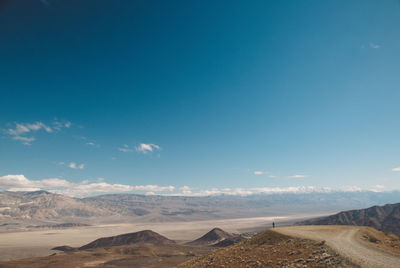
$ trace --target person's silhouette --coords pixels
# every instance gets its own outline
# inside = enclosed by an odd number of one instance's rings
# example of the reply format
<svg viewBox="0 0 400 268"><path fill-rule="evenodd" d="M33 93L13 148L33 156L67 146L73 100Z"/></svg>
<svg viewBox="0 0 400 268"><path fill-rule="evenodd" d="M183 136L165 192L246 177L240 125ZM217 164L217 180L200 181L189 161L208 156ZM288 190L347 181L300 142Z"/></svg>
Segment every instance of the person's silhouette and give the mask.
<svg viewBox="0 0 400 268"><path fill-rule="evenodd" d="M276 223L272 222L272 227L275 228L275 224Z"/></svg>

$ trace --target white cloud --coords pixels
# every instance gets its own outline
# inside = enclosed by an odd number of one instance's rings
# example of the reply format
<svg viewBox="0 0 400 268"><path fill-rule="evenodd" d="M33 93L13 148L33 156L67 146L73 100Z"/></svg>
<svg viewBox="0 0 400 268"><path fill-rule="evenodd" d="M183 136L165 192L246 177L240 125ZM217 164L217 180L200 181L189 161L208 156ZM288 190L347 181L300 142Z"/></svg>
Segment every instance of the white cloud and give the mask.
<svg viewBox="0 0 400 268"><path fill-rule="evenodd" d="M128 148L118 148L119 151L124 152L133 152L133 150Z"/></svg>
<svg viewBox="0 0 400 268"><path fill-rule="evenodd" d="M278 177L274 175L270 175L267 177L272 178L276 178Z"/></svg>
<svg viewBox="0 0 400 268"><path fill-rule="evenodd" d="M175 189L175 187L173 186L166 186L150 185L146 185L144 186L134 186L133 188L134 190L143 191L161 192L166 191L174 191Z"/></svg>
<svg viewBox="0 0 400 268"><path fill-rule="evenodd" d="M51 127L48 126L41 122L36 122L34 123L16 123L16 124L15 128L11 128L7 130L8 134L15 136L19 136L23 134L28 133L32 131L39 131L37 130L43 129L47 132L49 133L53 131Z"/></svg>
<svg viewBox="0 0 400 268"><path fill-rule="evenodd" d="M186 195L188 194L192 194L192 189L188 186L182 186L184 187L180 187L179 189L182 193L182 194Z"/></svg>
<svg viewBox="0 0 400 268"><path fill-rule="evenodd" d="M299 186L297 187L265 187L251 188L251 190L257 193L271 194L280 193L302 193L321 192L328 192L332 190L329 188L319 188L312 186Z"/></svg>
<svg viewBox="0 0 400 268"><path fill-rule="evenodd" d="M288 178L303 178L308 177L306 175L296 174L297 175L288 176Z"/></svg>
<svg viewBox="0 0 400 268"><path fill-rule="evenodd" d="M86 180L76 183L70 182L64 179L54 178L39 180L29 180L23 175L7 175L0 177L0 188L9 190L10 191L30 191L45 190L70 196L87 196L96 193L108 193L127 192L136 190L139 191L148 191L157 192L172 191L176 188L172 186L145 185L147 186L134 186L119 184L110 184L103 181L100 177L96 183L90 183Z"/></svg>
<svg viewBox="0 0 400 268"><path fill-rule="evenodd" d="M8 175L0 177L0 189L5 189L11 191L29 191L46 190L50 192L58 193L70 196L88 196L97 193L112 193L138 191L144 192L148 195L153 195L157 194L171 196L210 196L221 195L244 196L259 194L298 194L321 193L348 192L355 192L366 191L356 186L351 186L335 189L327 187L304 186L286 187L266 187L244 188L214 188L203 190L197 190L188 186L183 186L179 188L179 192L173 192L177 189L173 186L145 185L134 186L121 184L112 184L105 182L103 178L98 178L96 182L91 183L87 180L82 181L77 183L68 181L64 179L54 178L39 180L29 180L23 175ZM382 192L385 187L381 185L376 185L367 191Z"/></svg>
<svg viewBox="0 0 400 268"><path fill-rule="evenodd" d="M161 149L160 146L159 146L155 144L147 144L143 143L139 145L136 149L138 152L145 153L156 151L160 150Z"/></svg>
<svg viewBox="0 0 400 268"><path fill-rule="evenodd" d="M72 162L67 166L70 167L72 169L84 169L85 165L83 164L79 164L79 165L73 162Z"/></svg>
<svg viewBox="0 0 400 268"><path fill-rule="evenodd" d="M59 165L64 165L72 169L84 169L85 165L83 164L78 164L74 162L69 162L71 163L67 164L64 162L58 162Z"/></svg>
<svg viewBox="0 0 400 268"><path fill-rule="evenodd" d="M320 193L345 192L356 192L363 191L361 188L353 186L346 187L337 189L333 189L329 187L302 186L301 186L295 187L267 187L245 188L224 188L222 189L214 188L206 190L192 191L185 192L182 186L180 189L182 191L179 193L165 194L162 195L175 196L194 196L198 197L203 196L226 195L239 196L245 196L259 194L297 194Z"/></svg>
<svg viewBox="0 0 400 268"><path fill-rule="evenodd" d="M85 144L95 147L99 147L99 145L93 142L88 142Z"/></svg>
<svg viewBox="0 0 400 268"><path fill-rule="evenodd" d="M161 150L161 147L155 144L148 144L142 143L140 144L136 148L132 148L127 145L128 144L123 144L122 146L118 148L119 151L124 152L132 152L136 150L138 152L146 154L147 153Z"/></svg>
<svg viewBox="0 0 400 268"><path fill-rule="evenodd" d="M399 172L400 172L400 167L395 167L397 168L393 168L392 171Z"/></svg>
<svg viewBox="0 0 400 268"><path fill-rule="evenodd" d="M120 151L123 152L133 152L134 150L130 148L129 147L127 144L123 144L123 146L117 149Z"/></svg>
<svg viewBox="0 0 400 268"><path fill-rule="evenodd" d="M10 188L6 190L9 190L7 191L16 192L29 192L42 190L39 188Z"/></svg>
<svg viewBox="0 0 400 268"><path fill-rule="evenodd" d="M58 193L70 196L87 196L96 193L110 193L125 192L132 191L133 187L128 185L116 184L110 184L105 182L89 183L87 181L83 181L80 183L69 183L69 187L65 187L41 188L51 192Z"/></svg>
<svg viewBox="0 0 400 268"><path fill-rule="evenodd" d="M375 192L380 192L384 191L385 186L381 185L376 185L369 190Z"/></svg>
<svg viewBox="0 0 400 268"><path fill-rule="evenodd" d="M370 47L374 49L378 49L381 48L381 45L372 43L370 43Z"/></svg>
<svg viewBox="0 0 400 268"><path fill-rule="evenodd" d="M254 171L254 175L262 175L265 173L262 171Z"/></svg>
<svg viewBox="0 0 400 268"><path fill-rule="evenodd" d="M32 142L36 140L32 135L37 132L41 130L47 133L52 133L56 131L60 131L64 127L69 128L72 124L69 122L65 123L61 123L57 121L53 121L52 126L47 125L40 121L32 123L15 123L15 127L4 130L4 133L10 136L13 140L17 140L21 142L25 145L31 145Z"/></svg>
<svg viewBox="0 0 400 268"><path fill-rule="evenodd" d="M179 188L181 191L189 191L192 189L188 186L183 186Z"/></svg>
<svg viewBox="0 0 400 268"><path fill-rule="evenodd" d="M355 192L362 191L362 188L361 188L357 186L345 186L347 187L343 187L341 190L345 192Z"/></svg>

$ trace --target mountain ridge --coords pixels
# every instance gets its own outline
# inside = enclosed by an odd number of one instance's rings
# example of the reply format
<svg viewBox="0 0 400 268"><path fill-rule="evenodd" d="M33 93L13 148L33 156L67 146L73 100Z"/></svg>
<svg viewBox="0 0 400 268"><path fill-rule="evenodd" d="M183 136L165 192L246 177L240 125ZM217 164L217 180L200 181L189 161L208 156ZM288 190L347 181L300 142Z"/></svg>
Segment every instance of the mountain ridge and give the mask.
<svg viewBox="0 0 400 268"><path fill-rule="evenodd" d="M368 208L356 210L343 211L333 215L299 222L296 224L301 225L348 225L369 226L381 231L395 234L400 236L400 202L395 204L387 204L383 206L373 206Z"/></svg>
<svg viewBox="0 0 400 268"><path fill-rule="evenodd" d="M138 222L156 222L189 221L256 217L273 215L280 216L307 214L311 211L325 214L331 212L369 206L373 204L380 204L399 199L400 192L384 193L361 192L357 193L301 194L281 194L242 196L211 196L201 197L167 196L154 195L150 196L133 194L112 194L81 198L76 198L45 191L27 192L20 192L0 191L0 226L4 227L0 231L8 231L33 228L44 226L86 225Z"/></svg>

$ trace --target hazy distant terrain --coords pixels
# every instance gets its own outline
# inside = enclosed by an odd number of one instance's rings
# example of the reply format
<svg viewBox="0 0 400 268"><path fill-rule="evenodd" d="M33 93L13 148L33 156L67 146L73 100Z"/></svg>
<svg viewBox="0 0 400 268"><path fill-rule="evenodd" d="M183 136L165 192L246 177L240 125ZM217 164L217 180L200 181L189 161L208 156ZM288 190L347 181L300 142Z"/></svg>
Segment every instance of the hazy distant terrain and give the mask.
<svg viewBox="0 0 400 268"><path fill-rule="evenodd" d="M77 225L115 223L148 222L172 222L238 218L280 216L308 214L327 214L342 210L355 209L371 206L397 202L400 198L400 192L387 192L383 193L371 192L342 192L299 194L263 194L247 196L229 196L225 195L202 197L165 196L150 196L131 194L120 194L106 195L84 198L74 198L44 191L30 192L17 192L1 191L0 196L0 232L8 231L23 228L55 228L72 227Z"/></svg>

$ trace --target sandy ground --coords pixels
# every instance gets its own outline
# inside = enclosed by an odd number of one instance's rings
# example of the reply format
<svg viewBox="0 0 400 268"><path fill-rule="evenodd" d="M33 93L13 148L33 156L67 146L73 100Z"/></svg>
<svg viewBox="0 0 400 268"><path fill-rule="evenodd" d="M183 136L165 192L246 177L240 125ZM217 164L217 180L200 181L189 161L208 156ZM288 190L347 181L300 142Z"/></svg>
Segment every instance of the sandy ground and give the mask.
<svg viewBox="0 0 400 268"><path fill-rule="evenodd" d="M221 220L215 220L188 222L146 223L119 224L101 225L63 229L4 233L0 233L0 261L10 260L30 257L45 256L55 253L50 249L56 246L67 245L74 247L81 246L90 242L98 238L139 231L148 229L159 233L171 239L179 241L188 241L196 239L215 227L221 228L229 232L240 233L251 231L260 231L271 226L272 220L278 224L286 222L293 222L302 219L317 216L315 215L299 215L297 216L275 217L245 218Z"/></svg>
<svg viewBox="0 0 400 268"><path fill-rule="evenodd" d="M277 228L276 231L286 235L315 240L325 240L327 245L329 246L338 253L352 262L362 267L386 267L391 268L400 267L400 255L381 250L374 246L365 242L361 238L364 227L354 226L297 226L295 227L287 227Z"/></svg>

